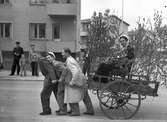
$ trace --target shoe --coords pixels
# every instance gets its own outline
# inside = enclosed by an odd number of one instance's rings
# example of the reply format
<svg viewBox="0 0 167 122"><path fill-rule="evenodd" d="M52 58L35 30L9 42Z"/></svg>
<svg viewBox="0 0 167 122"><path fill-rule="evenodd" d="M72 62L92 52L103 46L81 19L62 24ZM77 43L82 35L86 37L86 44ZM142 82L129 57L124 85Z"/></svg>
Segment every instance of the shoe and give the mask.
<svg viewBox="0 0 167 122"><path fill-rule="evenodd" d="M41 112L40 115L50 115L51 114L51 110L50 112Z"/></svg>
<svg viewBox="0 0 167 122"><path fill-rule="evenodd" d="M72 113L68 115L70 116L80 116L80 113L71 112Z"/></svg>
<svg viewBox="0 0 167 122"><path fill-rule="evenodd" d="M67 112L61 111L57 112L56 111L56 115L62 116L63 115L67 115Z"/></svg>
<svg viewBox="0 0 167 122"><path fill-rule="evenodd" d="M59 110L56 110L55 113L56 113L60 112L60 108Z"/></svg>
<svg viewBox="0 0 167 122"><path fill-rule="evenodd" d="M94 112L85 112L82 114L89 115L94 115Z"/></svg>
<svg viewBox="0 0 167 122"><path fill-rule="evenodd" d="M11 74L8 76L13 76L15 74Z"/></svg>
<svg viewBox="0 0 167 122"><path fill-rule="evenodd" d="M71 110L66 113L70 114L72 113L72 112Z"/></svg>

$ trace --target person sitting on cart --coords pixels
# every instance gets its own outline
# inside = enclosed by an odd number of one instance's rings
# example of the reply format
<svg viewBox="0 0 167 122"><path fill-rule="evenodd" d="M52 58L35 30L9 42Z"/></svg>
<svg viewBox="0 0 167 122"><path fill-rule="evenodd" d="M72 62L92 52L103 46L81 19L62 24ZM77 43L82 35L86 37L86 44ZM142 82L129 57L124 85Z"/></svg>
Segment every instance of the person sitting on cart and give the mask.
<svg viewBox="0 0 167 122"><path fill-rule="evenodd" d="M121 50L117 55L118 58L114 59L111 59L109 62L105 63L101 63L98 68L96 72L97 75L110 76L115 75L124 77L129 73L130 73L131 68L135 57L134 50L134 48L133 47L129 45L128 41L129 41L127 36L126 35L122 35L119 39L120 47L121 45ZM108 81L105 77L104 79L103 77L102 82L108 82ZM94 80L98 80L96 77Z"/></svg>
<svg viewBox="0 0 167 122"><path fill-rule="evenodd" d="M123 69L128 73L130 72L132 64L134 61L135 56L134 52L134 48L129 44L129 40L127 36L125 35L121 35L123 36L120 36L119 42L122 48L119 54L118 53L118 58L117 58L115 63L113 60L114 68L118 68L122 70Z"/></svg>

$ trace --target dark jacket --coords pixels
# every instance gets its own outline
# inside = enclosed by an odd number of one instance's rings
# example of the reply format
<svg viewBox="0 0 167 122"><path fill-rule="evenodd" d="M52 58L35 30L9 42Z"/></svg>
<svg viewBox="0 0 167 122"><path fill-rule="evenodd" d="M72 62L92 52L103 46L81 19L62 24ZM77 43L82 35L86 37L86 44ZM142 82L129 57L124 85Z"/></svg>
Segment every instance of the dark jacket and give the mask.
<svg viewBox="0 0 167 122"><path fill-rule="evenodd" d="M40 69L42 73L45 77L47 79L50 81L55 80L57 79L56 72L52 64L45 58L41 58L40 57L39 62Z"/></svg>
<svg viewBox="0 0 167 122"><path fill-rule="evenodd" d="M128 44L126 51L126 58L128 58L130 60L135 58L135 55L134 48L129 45Z"/></svg>
<svg viewBox="0 0 167 122"><path fill-rule="evenodd" d="M20 59L22 54L24 53L24 51L22 47L15 47L13 50L14 59Z"/></svg>

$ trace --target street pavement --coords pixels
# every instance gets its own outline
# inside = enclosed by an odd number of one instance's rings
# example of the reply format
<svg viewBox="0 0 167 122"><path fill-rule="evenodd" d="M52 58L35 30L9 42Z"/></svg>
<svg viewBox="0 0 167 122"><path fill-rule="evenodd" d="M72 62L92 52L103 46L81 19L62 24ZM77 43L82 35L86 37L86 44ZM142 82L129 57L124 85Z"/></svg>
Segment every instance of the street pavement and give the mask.
<svg viewBox="0 0 167 122"><path fill-rule="evenodd" d="M109 122L113 121L115 122L115 120L110 120L102 113L98 104L98 101L96 96L90 92L91 97L93 104L95 108L95 116L88 116L81 114L81 117L57 116L55 115L54 111L58 109L58 107L53 94L52 93L51 100L52 115L46 116L40 116L39 114L42 110L40 100L40 93L43 83L42 85L43 82L39 80L33 81L27 80L9 80L1 79L0 77L0 122ZM154 98L150 97L147 97L147 99L143 101L138 113L130 120L126 120L127 122L131 122L135 121L140 122L146 121L155 122L157 121L162 122L167 122L167 88L166 88L162 86L159 91L159 97ZM83 102L80 103L81 113L85 112L85 108ZM117 120L120 121L126 121L124 120Z"/></svg>
<svg viewBox="0 0 167 122"><path fill-rule="evenodd" d="M35 77L31 75L31 72L29 71L27 71L27 76L16 76L18 75L9 76L10 72L9 70L1 70L0 73L0 78L1 80L5 80L18 81L18 80L21 81L40 81L44 79L44 76L40 73L42 72L39 72L39 76L35 76Z"/></svg>

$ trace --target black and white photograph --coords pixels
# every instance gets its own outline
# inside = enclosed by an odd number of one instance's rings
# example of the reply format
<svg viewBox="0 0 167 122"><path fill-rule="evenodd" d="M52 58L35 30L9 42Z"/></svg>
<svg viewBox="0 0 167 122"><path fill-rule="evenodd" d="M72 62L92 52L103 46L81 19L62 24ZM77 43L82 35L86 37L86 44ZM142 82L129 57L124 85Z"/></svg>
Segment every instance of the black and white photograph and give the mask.
<svg viewBox="0 0 167 122"><path fill-rule="evenodd" d="M167 0L0 0L0 122L116 122L167 122Z"/></svg>

